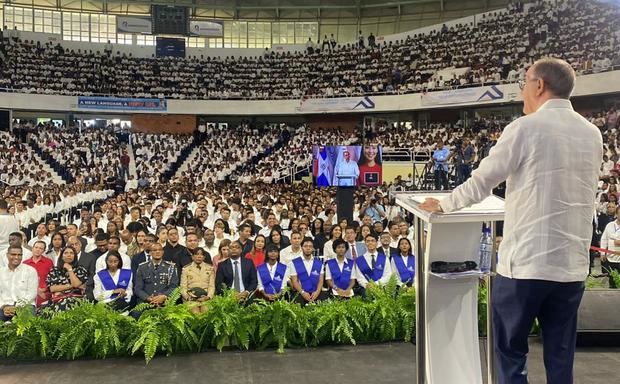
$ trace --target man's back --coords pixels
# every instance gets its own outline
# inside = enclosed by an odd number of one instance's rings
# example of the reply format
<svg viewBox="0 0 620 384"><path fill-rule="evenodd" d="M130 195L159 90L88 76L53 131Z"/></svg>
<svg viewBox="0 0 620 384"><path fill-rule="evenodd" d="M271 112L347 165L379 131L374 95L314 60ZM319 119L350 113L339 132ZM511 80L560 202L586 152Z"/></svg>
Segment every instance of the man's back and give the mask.
<svg viewBox="0 0 620 384"><path fill-rule="evenodd" d="M602 138L598 129L574 111L568 100L552 99L543 105L537 112L517 120L505 129L504 134L512 136L510 148L500 148L504 154L509 153L509 159L504 160L514 165L507 179L506 212L504 231L505 235L499 250L498 272L506 277L562 281L583 281L588 273L588 249L591 239L591 222L599 168L602 160Z"/></svg>

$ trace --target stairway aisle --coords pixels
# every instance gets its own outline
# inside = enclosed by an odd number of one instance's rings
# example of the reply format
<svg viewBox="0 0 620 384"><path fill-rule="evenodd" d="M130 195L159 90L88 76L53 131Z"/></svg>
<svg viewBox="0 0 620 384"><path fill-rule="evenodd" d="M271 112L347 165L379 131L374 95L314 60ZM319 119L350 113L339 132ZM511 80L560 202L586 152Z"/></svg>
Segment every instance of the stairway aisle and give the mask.
<svg viewBox="0 0 620 384"><path fill-rule="evenodd" d="M126 146L128 155L130 159L129 166L129 175L135 177L133 178L137 180L139 178L137 173L135 156L134 155L134 151L132 146L129 142Z"/></svg>

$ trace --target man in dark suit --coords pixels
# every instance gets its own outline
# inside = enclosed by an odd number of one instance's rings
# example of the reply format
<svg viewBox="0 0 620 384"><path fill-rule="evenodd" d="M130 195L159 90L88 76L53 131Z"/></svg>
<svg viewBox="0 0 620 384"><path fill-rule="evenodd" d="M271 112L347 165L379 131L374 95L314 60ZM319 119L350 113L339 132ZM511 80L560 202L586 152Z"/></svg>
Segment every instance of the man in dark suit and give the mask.
<svg viewBox="0 0 620 384"><path fill-rule="evenodd" d="M184 267L192 262L191 254L189 252L186 247L182 246L179 242L179 236L178 229L175 227L168 229L168 241L164 248L164 261L174 262L177 267L179 277L180 276L183 268Z"/></svg>
<svg viewBox="0 0 620 384"><path fill-rule="evenodd" d="M216 290L218 294L222 293L227 286L238 292L237 296L240 301L246 300L251 293L257 289L257 277L256 270L252 261L245 258L241 258L242 246L240 242L234 240L229 247L229 258L219 264L216 275Z"/></svg>
<svg viewBox="0 0 620 384"><path fill-rule="evenodd" d="M67 245L71 247L75 250L77 257L79 266L83 266L88 272L88 279L86 282L86 289L85 293L87 298L94 301L93 289L94 291L94 277L96 270L96 263L97 257L90 253L86 253L82 248L82 244L77 236L71 236L68 240Z"/></svg>
<svg viewBox="0 0 620 384"><path fill-rule="evenodd" d="M73 224L68 224L66 228L67 233L66 234L66 239L67 239L72 236L77 236L80 241L82 245L82 249L85 250L87 246L87 240L83 236L79 236L79 229L77 225Z"/></svg>
<svg viewBox="0 0 620 384"><path fill-rule="evenodd" d="M131 268L133 276L135 276L139 265L147 261L150 261L151 257L150 254L152 245L157 242L157 237L150 233L145 236L144 245L144 251L135 255L131 259Z"/></svg>
<svg viewBox="0 0 620 384"><path fill-rule="evenodd" d="M389 232L386 231L381 233L380 238L380 247L377 248L377 251L382 253L386 255L390 260L392 255L398 252L397 248L393 247L390 246L391 241L391 237Z"/></svg>
<svg viewBox="0 0 620 384"><path fill-rule="evenodd" d="M345 241L350 245L345 255L346 258L350 260L354 260L358 257L364 255L367 251L365 244L362 242L356 241L356 236L357 236L355 228L350 226L345 229Z"/></svg>

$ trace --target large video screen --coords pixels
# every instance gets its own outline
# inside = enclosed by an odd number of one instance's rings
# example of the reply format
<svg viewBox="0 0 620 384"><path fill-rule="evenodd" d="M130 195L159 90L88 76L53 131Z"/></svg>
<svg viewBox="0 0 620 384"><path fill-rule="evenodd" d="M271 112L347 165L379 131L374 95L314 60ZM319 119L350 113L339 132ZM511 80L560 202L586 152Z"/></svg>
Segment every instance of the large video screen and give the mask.
<svg viewBox="0 0 620 384"><path fill-rule="evenodd" d="M313 146L313 174L315 178L317 186L322 187L337 186L341 187L370 186L376 186L382 184L382 151L380 146L372 145L365 146Z"/></svg>

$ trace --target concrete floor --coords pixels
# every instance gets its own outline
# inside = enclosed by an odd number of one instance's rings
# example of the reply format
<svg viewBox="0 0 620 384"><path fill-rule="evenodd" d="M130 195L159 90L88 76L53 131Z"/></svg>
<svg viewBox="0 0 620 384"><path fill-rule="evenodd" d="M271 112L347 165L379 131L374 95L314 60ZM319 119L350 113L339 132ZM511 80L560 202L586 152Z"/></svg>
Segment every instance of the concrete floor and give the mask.
<svg viewBox="0 0 620 384"><path fill-rule="evenodd" d="M285 354L277 355L273 350L265 351L239 352L228 351L155 358L147 367L142 359L134 358L128 359L88 360L69 362L56 361L40 363L13 363L5 361L0 362L0 384L70 384L129 383L133 384L186 383L267 383L274 384L337 383L341 384L388 383L402 384L414 382L414 348L413 344L396 343L356 346L343 346L296 350L287 350ZM620 382L620 348L579 348L576 356L575 371L575 384L606 384ZM531 339L529 366L531 384L545 383L542 359L542 346L537 339Z"/></svg>

